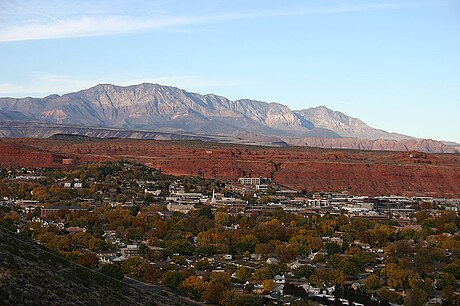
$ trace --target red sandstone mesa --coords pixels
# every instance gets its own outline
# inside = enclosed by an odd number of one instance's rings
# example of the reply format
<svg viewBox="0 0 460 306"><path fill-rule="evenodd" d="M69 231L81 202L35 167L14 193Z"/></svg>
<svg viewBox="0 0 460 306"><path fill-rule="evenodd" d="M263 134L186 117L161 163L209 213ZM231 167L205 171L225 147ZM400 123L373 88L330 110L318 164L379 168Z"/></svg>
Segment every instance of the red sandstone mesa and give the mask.
<svg viewBox="0 0 460 306"><path fill-rule="evenodd" d="M123 139L78 141L43 139L3 139L0 143L0 166L15 165L31 167L54 167L62 165L62 158L74 158L80 162L123 159L134 160L174 175L190 175L233 180L243 176L254 176L271 177L274 181L299 190L316 191L338 191L347 190L354 194L380 195L385 194L418 195L426 195L444 197L460 197L460 154L428 154L416 152L385 152L306 148L302 147L277 148L220 144L200 142L173 141L129 140Z"/></svg>

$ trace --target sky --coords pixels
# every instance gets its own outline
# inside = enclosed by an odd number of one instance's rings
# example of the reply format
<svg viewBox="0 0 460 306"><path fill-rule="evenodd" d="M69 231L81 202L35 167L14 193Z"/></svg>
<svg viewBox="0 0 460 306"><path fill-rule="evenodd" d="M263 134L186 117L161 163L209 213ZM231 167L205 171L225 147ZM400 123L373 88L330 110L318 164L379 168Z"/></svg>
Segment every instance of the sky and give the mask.
<svg viewBox="0 0 460 306"><path fill-rule="evenodd" d="M460 142L460 0L231 0L193 0L106 1L0 0L0 96L21 97L29 96L40 97L56 93L61 94L88 88L100 83L127 85L149 82L175 86L201 94L214 93L234 100L244 98L284 104L295 110L322 105L360 119L374 127L417 137Z"/></svg>

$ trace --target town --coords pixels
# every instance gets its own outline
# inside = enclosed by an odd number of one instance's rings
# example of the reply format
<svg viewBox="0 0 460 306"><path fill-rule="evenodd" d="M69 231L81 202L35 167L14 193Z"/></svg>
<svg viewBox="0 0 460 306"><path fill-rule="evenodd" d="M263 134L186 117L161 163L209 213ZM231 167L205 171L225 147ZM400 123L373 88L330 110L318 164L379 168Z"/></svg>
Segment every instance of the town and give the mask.
<svg viewBox="0 0 460 306"><path fill-rule="evenodd" d="M387 305L394 304L417 305L455 305L460 303L458 291L460 272L459 199L389 195L374 196L354 195L347 191L324 192L317 190L296 190L263 177L242 177L236 181L190 177L176 177L131 161L91 163L55 169L0 168L0 225L59 252L67 259L118 279L127 278L151 284L199 302L223 305L318 305Z"/></svg>

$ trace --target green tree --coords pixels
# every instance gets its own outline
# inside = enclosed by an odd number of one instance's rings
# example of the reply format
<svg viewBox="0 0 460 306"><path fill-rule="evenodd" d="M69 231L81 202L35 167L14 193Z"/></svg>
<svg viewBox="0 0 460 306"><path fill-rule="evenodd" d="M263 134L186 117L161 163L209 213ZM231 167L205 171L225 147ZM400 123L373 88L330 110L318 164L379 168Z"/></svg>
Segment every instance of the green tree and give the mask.
<svg viewBox="0 0 460 306"><path fill-rule="evenodd" d="M230 218L228 213L227 212L217 211L215 215L215 222L222 225L228 225Z"/></svg>
<svg viewBox="0 0 460 306"><path fill-rule="evenodd" d="M243 266L244 267L239 267L236 272L236 276L237 280L241 283L243 283L247 281L251 278L252 273L252 269L248 268Z"/></svg>
<svg viewBox="0 0 460 306"><path fill-rule="evenodd" d="M304 278L308 279L314 273L316 269L312 266L308 265L302 265L294 270L293 273L294 273L294 277L298 279L300 278Z"/></svg>
<svg viewBox="0 0 460 306"><path fill-rule="evenodd" d="M378 289L381 287L382 283L376 274L371 274L364 282L365 288L369 291L373 291Z"/></svg>
<svg viewBox="0 0 460 306"><path fill-rule="evenodd" d="M264 305L263 300L261 297L253 295L245 294L241 295L237 293L233 290L228 290L224 295L224 296L221 302L223 306L232 306L236 305L241 306L260 306Z"/></svg>
<svg viewBox="0 0 460 306"><path fill-rule="evenodd" d="M198 271L206 271L211 269L211 266L208 260L199 260L201 261L197 261L195 265L195 270Z"/></svg>
<svg viewBox="0 0 460 306"><path fill-rule="evenodd" d="M162 284L172 289L177 290L181 284L185 279L185 278L184 274L180 271L168 271L163 275L163 279Z"/></svg>
<svg viewBox="0 0 460 306"><path fill-rule="evenodd" d="M126 275L132 276L135 277L141 277L144 275L146 266L147 264L143 258L136 256L131 256L133 257L129 257L126 261L125 260L122 266L122 272Z"/></svg>
<svg viewBox="0 0 460 306"><path fill-rule="evenodd" d="M332 255L341 253L341 246L336 243L334 243L328 242L324 244L327 255Z"/></svg>

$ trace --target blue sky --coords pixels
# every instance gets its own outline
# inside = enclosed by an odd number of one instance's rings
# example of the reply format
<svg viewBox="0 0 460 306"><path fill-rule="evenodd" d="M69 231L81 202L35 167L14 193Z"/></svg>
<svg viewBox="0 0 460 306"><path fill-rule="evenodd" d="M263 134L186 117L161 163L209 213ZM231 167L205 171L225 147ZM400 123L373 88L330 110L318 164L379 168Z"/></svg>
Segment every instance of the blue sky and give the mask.
<svg viewBox="0 0 460 306"><path fill-rule="evenodd" d="M255 1L228 0L76 1L0 1L0 96L40 96L79 90L101 83L124 85L151 82L180 87L190 91L219 94L232 99L248 98L285 104L295 110L323 105L361 119L373 127L424 138L460 141L460 0L353 0Z"/></svg>

